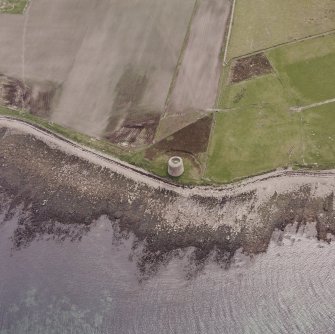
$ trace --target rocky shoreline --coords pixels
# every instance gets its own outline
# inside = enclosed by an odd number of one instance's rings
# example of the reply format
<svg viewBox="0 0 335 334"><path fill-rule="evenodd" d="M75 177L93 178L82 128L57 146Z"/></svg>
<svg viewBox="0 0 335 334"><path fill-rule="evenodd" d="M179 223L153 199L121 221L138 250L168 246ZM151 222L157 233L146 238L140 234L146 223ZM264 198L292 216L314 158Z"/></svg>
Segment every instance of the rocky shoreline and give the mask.
<svg viewBox="0 0 335 334"><path fill-rule="evenodd" d="M68 239L76 241L89 232L91 224L103 214L109 218L120 238L126 238L130 235L135 235L133 249L140 272L147 276L153 273L173 255L187 252L191 262L200 269L210 257L226 267L238 249L248 254L256 254L266 251L274 230L284 230L287 225L297 223L298 228L309 222L315 222L319 240L330 241L335 229L334 195L335 183L335 171L328 171L317 173L281 171L246 180L233 185L217 187L179 187L150 176L127 165L83 148L21 121L0 118L0 210L10 217L20 206L25 214L20 217L19 224L13 235L13 249L28 247L31 242L37 238L51 237L60 241Z"/></svg>

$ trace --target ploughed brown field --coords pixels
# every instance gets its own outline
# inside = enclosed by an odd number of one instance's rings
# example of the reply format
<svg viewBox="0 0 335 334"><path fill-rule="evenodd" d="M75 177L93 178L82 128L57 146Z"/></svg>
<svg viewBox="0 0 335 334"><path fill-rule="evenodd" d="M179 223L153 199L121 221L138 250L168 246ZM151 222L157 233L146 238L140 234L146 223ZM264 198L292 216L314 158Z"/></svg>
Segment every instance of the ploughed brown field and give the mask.
<svg viewBox="0 0 335 334"><path fill-rule="evenodd" d="M105 138L117 144L147 144L153 141L159 121L166 108L170 117L189 110L200 110L214 106L220 74L220 53L231 5L230 1L160 0L143 0L135 2L130 0L59 0L50 2L32 0L23 15L1 15L0 26L0 80L0 103L14 108L23 109L94 137ZM170 134L179 129L163 124L163 133ZM186 125L198 119L190 116L186 121L177 124Z"/></svg>

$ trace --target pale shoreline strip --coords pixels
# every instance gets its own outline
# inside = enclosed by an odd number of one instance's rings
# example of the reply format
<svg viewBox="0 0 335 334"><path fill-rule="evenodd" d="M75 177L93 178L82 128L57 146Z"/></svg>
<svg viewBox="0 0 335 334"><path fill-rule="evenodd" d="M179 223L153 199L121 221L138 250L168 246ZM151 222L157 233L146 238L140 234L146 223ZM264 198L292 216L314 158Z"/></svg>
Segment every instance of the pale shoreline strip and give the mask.
<svg viewBox="0 0 335 334"><path fill-rule="evenodd" d="M273 191L286 192L306 184L325 185L329 192L329 187L335 190L335 170L309 171L278 170L257 176L248 178L232 184L216 186L184 186L170 183L142 169L129 164L113 157L83 146L64 137L38 127L28 122L5 116L0 116L0 127L5 127L12 130L31 135L39 139L51 147L59 149L67 154L77 156L93 164L103 168L107 168L113 172L121 175L136 182L145 184L149 187L163 189L174 192L184 197L199 196L204 197L223 198L221 197L245 193L256 189L260 193L264 192L268 194Z"/></svg>

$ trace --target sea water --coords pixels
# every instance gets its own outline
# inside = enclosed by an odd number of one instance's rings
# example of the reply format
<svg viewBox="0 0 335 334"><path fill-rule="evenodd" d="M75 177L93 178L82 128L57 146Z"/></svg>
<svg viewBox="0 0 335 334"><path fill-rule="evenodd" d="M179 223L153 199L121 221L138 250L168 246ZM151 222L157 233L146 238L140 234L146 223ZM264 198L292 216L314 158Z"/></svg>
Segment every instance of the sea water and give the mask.
<svg viewBox="0 0 335 334"><path fill-rule="evenodd" d="M335 245L317 241L313 233L288 231L284 234L275 235L266 253L249 257L239 251L229 269L224 268L209 260L206 266L191 278L187 275L190 249L184 255L176 257L149 277L142 279L132 252L133 237L116 241L111 223L106 217L102 217L92 224L90 231L83 235L81 241L59 240L51 235L37 237L25 246L18 249L13 246L13 238L22 210L18 210L10 219L0 216L0 334L85 333L141 334L174 333L186 334L237 333L334 333L335 326Z"/></svg>

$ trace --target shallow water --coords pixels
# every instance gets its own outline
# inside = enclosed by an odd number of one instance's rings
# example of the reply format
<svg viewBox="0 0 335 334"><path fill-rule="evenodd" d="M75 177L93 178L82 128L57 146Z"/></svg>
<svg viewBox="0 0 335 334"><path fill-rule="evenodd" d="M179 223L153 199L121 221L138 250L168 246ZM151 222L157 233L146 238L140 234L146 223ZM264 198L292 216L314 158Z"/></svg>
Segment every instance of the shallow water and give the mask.
<svg viewBox="0 0 335 334"><path fill-rule="evenodd" d="M333 333L335 326L335 255L335 245L316 241L313 228L295 233L293 228L284 235L275 235L266 254L256 256L252 258L238 254L230 269L223 269L210 261L204 269L191 279L186 279L188 267L188 255L176 258L149 279L142 280L131 254L132 239L112 242L114 233L110 221L102 216L80 241L55 241L44 237L19 250L14 250L12 238L20 214L17 210L17 215L0 225L0 333L45 333L141 333L145 334L170 333L291 333ZM0 216L1 223L4 218Z"/></svg>

